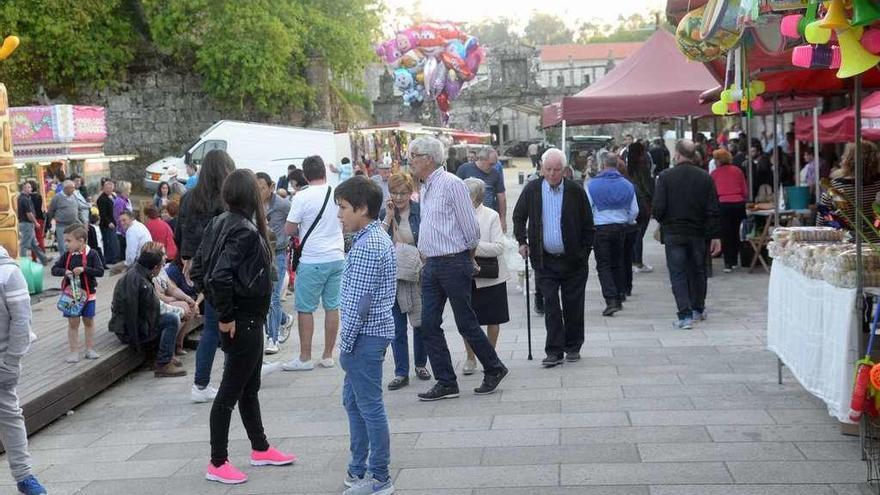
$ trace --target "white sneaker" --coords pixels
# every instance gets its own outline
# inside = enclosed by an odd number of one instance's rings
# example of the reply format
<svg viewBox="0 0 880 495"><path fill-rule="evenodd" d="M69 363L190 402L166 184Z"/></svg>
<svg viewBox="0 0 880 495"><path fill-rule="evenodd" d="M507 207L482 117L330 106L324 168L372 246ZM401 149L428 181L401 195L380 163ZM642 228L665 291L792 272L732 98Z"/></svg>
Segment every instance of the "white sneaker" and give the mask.
<svg viewBox="0 0 880 495"><path fill-rule="evenodd" d="M322 359L318 361L317 365L324 368L331 368L335 367L335 360L332 358L325 358L327 359Z"/></svg>
<svg viewBox="0 0 880 495"><path fill-rule="evenodd" d="M284 313L283 321L286 317L286 321L281 325L280 329L286 330L292 327L294 322L294 318L292 314L288 313Z"/></svg>
<svg viewBox="0 0 880 495"><path fill-rule="evenodd" d="M203 389L198 388L194 383L191 390L191 398L192 402L197 403L203 403L213 401L217 394L217 389L210 386L208 386Z"/></svg>
<svg viewBox="0 0 880 495"><path fill-rule="evenodd" d="M645 264L641 265L643 266L636 266L634 270L637 273L650 273L654 270L652 266Z"/></svg>
<svg viewBox="0 0 880 495"><path fill-rule="evenodd" d="M264 350L264 354L269 355L276 354L279 350L279 348L277 342L271 339L268 339Z"/></svg>
<svg viewBox="0 0 880 495"><path fill-rule="evenodd" d="M101 356L93 349L89 349L85 352L84 357L89 360L94 360L99 358Z"/></svg>
<svg viewBox="0 0 880 495"><path fill-rule="evenodd" d="M475 360L466 360L462 368L462 375L470 375L474 374L477 368L477 364Z"/></svg>
<svg viewBox="0 0 880 495"><path fill-rule="evenodd" d="M264 377L275 372L279 370L282 366L280 362L266 362L264 361L261 368L261 377Z"/></svg>
<svg viewBox="0 0 880 495"><path fill-rule="evenodd" d="M314 362L311 360L304 362L299 359L299 357L297 357L292 360L282 365L282 371L309 371L314 369Z"/></svg>
<svg viewBox="0 0 880 495"><path fill-rule="evenodd" d="M71 352L64 360L64 362L70 364L79 363L80 359L78 352Z"/></svg>

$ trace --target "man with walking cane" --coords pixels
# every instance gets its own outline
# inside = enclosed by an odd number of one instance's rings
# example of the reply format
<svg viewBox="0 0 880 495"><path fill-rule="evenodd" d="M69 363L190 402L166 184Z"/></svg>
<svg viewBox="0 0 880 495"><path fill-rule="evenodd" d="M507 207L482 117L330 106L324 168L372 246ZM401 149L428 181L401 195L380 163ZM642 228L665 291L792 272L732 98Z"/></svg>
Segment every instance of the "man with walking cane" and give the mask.
<svg viewBox="0 0 880 495"><path fill-rule="evenodd" d="M565 155L559 149L551 148L542 155L542 178L532 181L523 189L513 212L514 232L521 256L530 260L536 272L536 284L543 294L547 335L545 346L546 357L541 364L547 368L562 364L564 360L574 362L580 359L580 349L584 341L584 302L589 260L595 230L585 191L575 182L563 178L562 173L566 163Z"/></svg>

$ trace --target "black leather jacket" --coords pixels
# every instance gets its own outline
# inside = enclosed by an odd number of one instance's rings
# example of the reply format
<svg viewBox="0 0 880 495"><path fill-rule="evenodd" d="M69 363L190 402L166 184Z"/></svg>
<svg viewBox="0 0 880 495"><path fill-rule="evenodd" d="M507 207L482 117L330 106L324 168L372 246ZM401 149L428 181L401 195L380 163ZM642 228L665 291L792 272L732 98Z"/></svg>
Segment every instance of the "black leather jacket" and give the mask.
<svg viewBox="0 0 880 495"><path fill-rule="evenodd" d="M121 342L138 347L157 338L159 333L158 324L160 313L159 299L153 285L150 270L137 263L125 273L122 279L118 281L114 289L111 307L111 317L108 328L117 335Z"/></svg>
<svg viewBox="0 0 880 495"><path fill-rule="evenodd" d="M231 322L237 319L254 317L265 320L270 304L274 269L269 248L261 237L254 223L242 213L232 210L217 216L205 227L200 245L193 258L190 276L197 290L204 293L207 300L217 311L220 322Z"/></svg>

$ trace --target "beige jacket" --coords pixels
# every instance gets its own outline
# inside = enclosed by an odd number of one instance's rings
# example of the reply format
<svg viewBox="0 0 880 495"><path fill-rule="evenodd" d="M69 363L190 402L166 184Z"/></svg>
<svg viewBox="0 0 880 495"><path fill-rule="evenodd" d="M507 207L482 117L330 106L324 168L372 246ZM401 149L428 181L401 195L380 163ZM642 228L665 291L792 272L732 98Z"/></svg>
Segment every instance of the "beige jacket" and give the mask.
<svg viewBox="0 0 880 495"><path fill-rule="evenodd" d="M494 279L478 278L473 279L478 289L499 284L508 281L508 273L504 261L504 236L501 228L500 219L498 213L493 210L482 205L475 209L476 216L480 229L480 241L476 249L475 257L497 257L499 261L499 277Z"/></svg>

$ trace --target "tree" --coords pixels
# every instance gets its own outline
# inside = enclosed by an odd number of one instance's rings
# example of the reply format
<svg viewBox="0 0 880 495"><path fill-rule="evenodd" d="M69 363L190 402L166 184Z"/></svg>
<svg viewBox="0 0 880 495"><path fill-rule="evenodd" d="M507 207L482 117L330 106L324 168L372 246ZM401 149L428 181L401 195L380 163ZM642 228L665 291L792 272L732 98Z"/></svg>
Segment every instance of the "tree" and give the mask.
<svg viewBox="0 0 880 495"><path fill-rule="evenodd" d="M521 39L513 30L513 21L509 18L503 17L491 20L488 20L468 26L467 32L478 38L483 45L488 47L509 45L518 43Z"/></svg>
<svg viewBox="0 0 880 495"><path fill-rule="evenodd" d="M239 108L271 113L309 108L314 91L330 89L311 87L305 77L305 69L312 58L322 57L336 79L347 78L353 80L371 58L371 41L377 33L381 11L369 0L252 0L248 2L200 0L141 0L152 38L157 48L184 66L192 65L202 77L205 90L220 101Z"/></svg>
<svg viewBox="0 0 880 495"><path fill-rule="evenodd" d="M582 44L606 42L626 42L645 41L653 34L657 26L658 12L652 12L645 15L637 13L625 17L620 15L614 25L603 23L596 19L585 21L580 25L577 35L577 42ZM671 31L673 27L664 22L660 27Z"/></svg>
<svg viewBox="0 0 880 495"><path fill-rule="evenodd" d="M12 34L18 35L23 43L14 55L0 66L0 78L9 88L10 99L14 105L32 102L41 87L50 97L72 98L81 87L102 88L122 79L129 65L135 56L137 38L127 13L120 0L6 0L0 4L0 28L5 35Z"/></svg>
<svg viewBox="0 0 880 495"><path fill-rule="evenodd" d="M562 19L554 15L539 12L533 14L530 18L525 28L524 40L529 43L537 46L544 45L571 43L573 42L573 32L567 27Z"/></svg>

